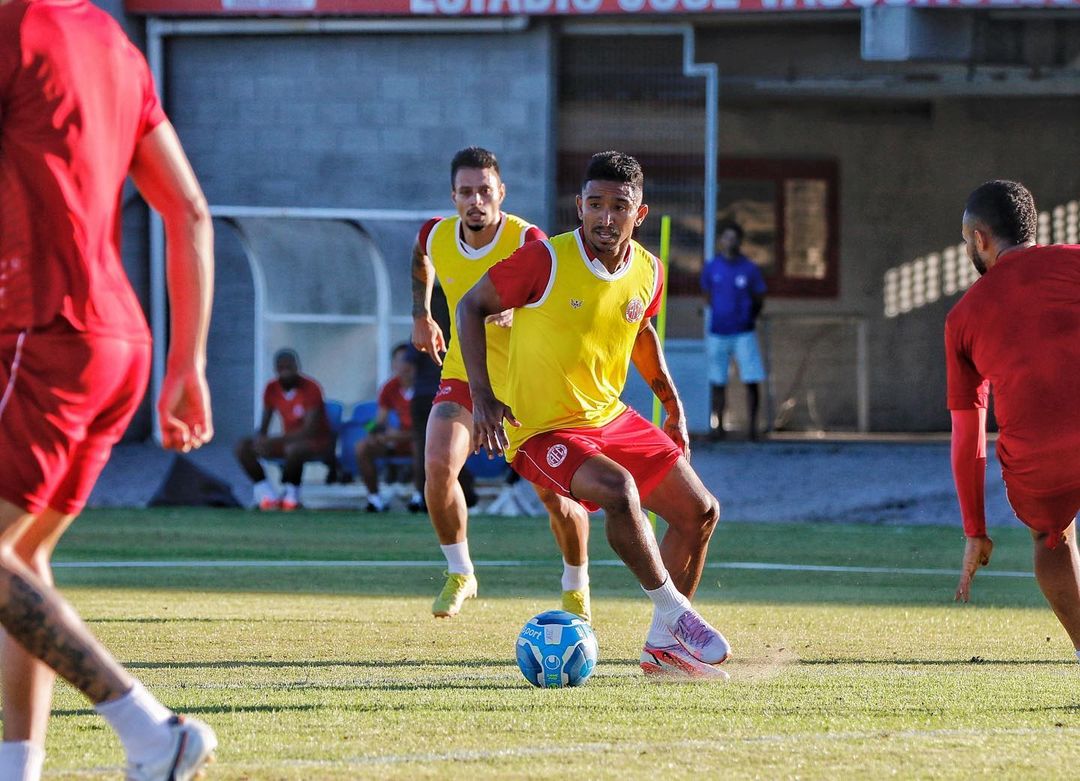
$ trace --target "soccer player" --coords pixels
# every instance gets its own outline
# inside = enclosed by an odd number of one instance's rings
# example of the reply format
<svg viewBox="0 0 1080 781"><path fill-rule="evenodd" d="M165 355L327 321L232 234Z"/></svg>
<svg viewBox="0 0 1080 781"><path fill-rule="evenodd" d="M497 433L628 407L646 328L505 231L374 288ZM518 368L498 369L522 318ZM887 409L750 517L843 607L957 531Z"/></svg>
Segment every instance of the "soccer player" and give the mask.
<svg viewBox="0 0 1080 781"><path fill-rule="evenodd" d="M506 193L495 154L476 146L458 151L451 161L451 199L459 215L455 218L430 220L421 228L413 254L413 344L442 364L441 382L428 423L425 450L425 495L428 511L448 565L446 584L432 606L436 618L457 615L466 599L476 596L477 583L467 544L467 506L457 478L472 448L472 403L460 342L455 332L449 342L431 315L431 295L436 273L446 295L453 323L458 301L487 270L527 242L544 238L542 230L500 209ZM546 488L537 487L537 492L549 512L551 527L564 557L562 608L590 620L590 606L587 567L588 515L582 508ZM485 373L501 391L505 379L512 318L510 312L491 313L486 325L488 353Z"/></svg>
<svg viewBox="0 0 1080 781"><path fill-rule="evenodd" d="M985 427L988 398L992 387L999 432L996 448L1009 501L1017 517L1030 528L1033 537L1035 576L1042 592L1068 634L1080 659L1080 562L1075 534L1075 520L1080 502L1080 246L1036 246L1037 214L1032 194L1018 182L998 180L982 184L967 198L961 230L970 260L981 276L948 314L945 329L948 403L952 419L952 467L967 541L955 599L967 602L974 573L990 561L993 543L987 535L984 502L986 451Z"/></svg>
<svg viewBox="0 0 1080 781"><path fill-rule="evenodd" d="M260 510L297 510L301 505L300 489L304 464L310 461L321 460L333 465L335 437L329 426L322 389L315 379L301 373L299 357L294 350L286 348L277 351L274 357L275 378L266 385L263 396L263 410L259 428L254 436L243 438L236 447L236 456L245 472L254 483L255 499ZM282 474L283 491L280 495L275 492L260 462L260 458L284 459ZM267 434L275 412L281 418L282 435L272 437Z"/></svg>
<svg viewBox="0 0 1080 781"><path fill-rule="evenodd" d="M147 64L111 17L85 0L0 0L0 453L0 621L2 625L3 743L0 747L0 779L39 779L55 673L85 694L118 735L127 755L127 779L190 779L208 761L217 741L208 725L174 715L125 670L93 636L53 585L50 558L58 539L82 509L94 483L143 396L151 361L150 332L122 267L118 245L121 191L128 172L150 205L163 215L172 332L158 407L163 445L186 452L211 440L212 422L205 368L213 273L213 229L205 200L175 132L161 109Z"/></svg>
<svg viewBox="0 0 1080 781"><path fill-rule="evenodd" d="M728 675L715 666L729 657L729 643L689 605L702 575L708 543L719 516L719 505L688 464L689 440L683 407L665 363L659 339L650 319L659 310L663 280L661 263L631 237L649 211L643 200L644 174L636 159L615 151L592 156L576 203L582 227L542 242L531 242L485 274L459 304L457 321L472 393L476 444L504 454L525 478L584 505L605 510L607 540L637 578L654 604L653 618L640 660L645 674L674 674L721 679ZM514 309L508 376L502 391L494 388L486 371L487 339L482 320L508 308ZM668 416L661 431L620 401L631 359L664 406ZM669 527L659 546L642 506L663 516Z"/></svg>

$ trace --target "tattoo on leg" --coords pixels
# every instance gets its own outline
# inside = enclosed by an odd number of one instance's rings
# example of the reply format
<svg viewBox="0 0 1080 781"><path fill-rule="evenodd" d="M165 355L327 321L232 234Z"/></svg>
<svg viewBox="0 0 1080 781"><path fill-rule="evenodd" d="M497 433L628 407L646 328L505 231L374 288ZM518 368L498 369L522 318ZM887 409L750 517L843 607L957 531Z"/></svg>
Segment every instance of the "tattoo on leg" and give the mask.
<svg viewBox="0 0 1080 781"><path fill-rule="evenodd" d="M116 694L107 674L90 660L84 643L58 624L57 614L67 609L55 599L50 600L41 590L18 574L8 571L0 575L8 578L8 599L0 608L0 622L11 637L96 703Z"/></svg>
<svg viewBox="0 0 1080 781"><path fill-rule="evenodd" d="M441 402L433 406L433 414L440 419L457 419L466 410L460 405L453 402Z"/></svg>

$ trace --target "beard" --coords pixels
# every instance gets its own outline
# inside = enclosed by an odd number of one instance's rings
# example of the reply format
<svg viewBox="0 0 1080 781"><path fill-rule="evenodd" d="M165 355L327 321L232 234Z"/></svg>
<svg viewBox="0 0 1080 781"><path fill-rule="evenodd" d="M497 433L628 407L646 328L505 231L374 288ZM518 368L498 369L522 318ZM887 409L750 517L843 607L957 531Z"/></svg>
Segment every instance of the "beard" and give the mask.
<svg viewBox="0 0 1080 781"><path fill-rule="evenodd" d="M988 271L985 261L975 252L972 257L971 260L980 277L984 275Z"/></svg>
<svg viewBox="0 0 1080 781"><path fill-rule="evenodd" d="M465 222L465 227L471 231L477 233L485 229L487 226L484 222L475 223Z"/></svg>

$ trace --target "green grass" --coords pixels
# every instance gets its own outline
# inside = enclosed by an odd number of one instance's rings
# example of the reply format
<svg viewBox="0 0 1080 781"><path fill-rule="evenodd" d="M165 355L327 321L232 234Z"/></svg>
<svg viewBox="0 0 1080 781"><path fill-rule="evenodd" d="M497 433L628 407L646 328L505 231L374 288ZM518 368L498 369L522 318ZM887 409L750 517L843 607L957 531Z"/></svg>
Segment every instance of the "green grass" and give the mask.
<svg viewBox="0 0 1080 781"><path fill-rule="evenodd" d="M556 604L560 564L544 520L477 518L469 538L475 560L527 560L529 566L480 568L481 596L453 621L435 621L427 611L441 583L441 567L230 569L57 569L57 580L99 636L169 705L209 720L222 739L215 779L612 778L1059 778L1073 776L1080 765L1080 675L1069 643L1030 579L979 577L974 588L975 605L953 606L954 576L791 572L708 569L696 602L732 640L731 683L662 684L644 680L636 666L650 606L623 567L593 567L594 615L602 660L592 680L581 689L544 691L527 686L513 662L512 641L528 616ZM64 538L58 561L217 559L435 560L439 553L425 518L328 512L266 515L226 511L103 511L87 513ZM955 569L962 551L961 533L954 528L726 524L716 536L709 560ZM75 691L60 686L48 746L48 778L118 778L121 755L116 740ZM994 569L1029 570L1031 544L1025 531L998 531ZM590 554L595 561L614 559L595 520Z"/></svg>

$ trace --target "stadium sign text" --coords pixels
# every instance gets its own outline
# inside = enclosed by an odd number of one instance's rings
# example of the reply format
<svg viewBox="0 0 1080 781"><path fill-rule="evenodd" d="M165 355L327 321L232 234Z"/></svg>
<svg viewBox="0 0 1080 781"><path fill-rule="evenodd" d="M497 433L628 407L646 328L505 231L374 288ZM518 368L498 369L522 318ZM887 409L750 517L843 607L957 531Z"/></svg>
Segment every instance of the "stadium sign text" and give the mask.
<svg viewBox="0 0 1080 781"><path fill-rule="evenodd" d="M841 9L854 9L879 5L897 7L980 7L993 8L1016 7L1079 7L1079 0L409 0L411 15L497 15L514 14L557 15L620 14L644 12L667 13L718 11L763 11Z"/></svg>
<svg viewBox="0 0 1080 781"><path fill-rule="evenodd" d="M927 8L1063 8L1080 9L1080 0L125 0L126 9L133 13L164 15L242 16L249 15L311 16L490 17L517 15L552 16L583 16L655 14L855 10L872 6Z"/></svg>

